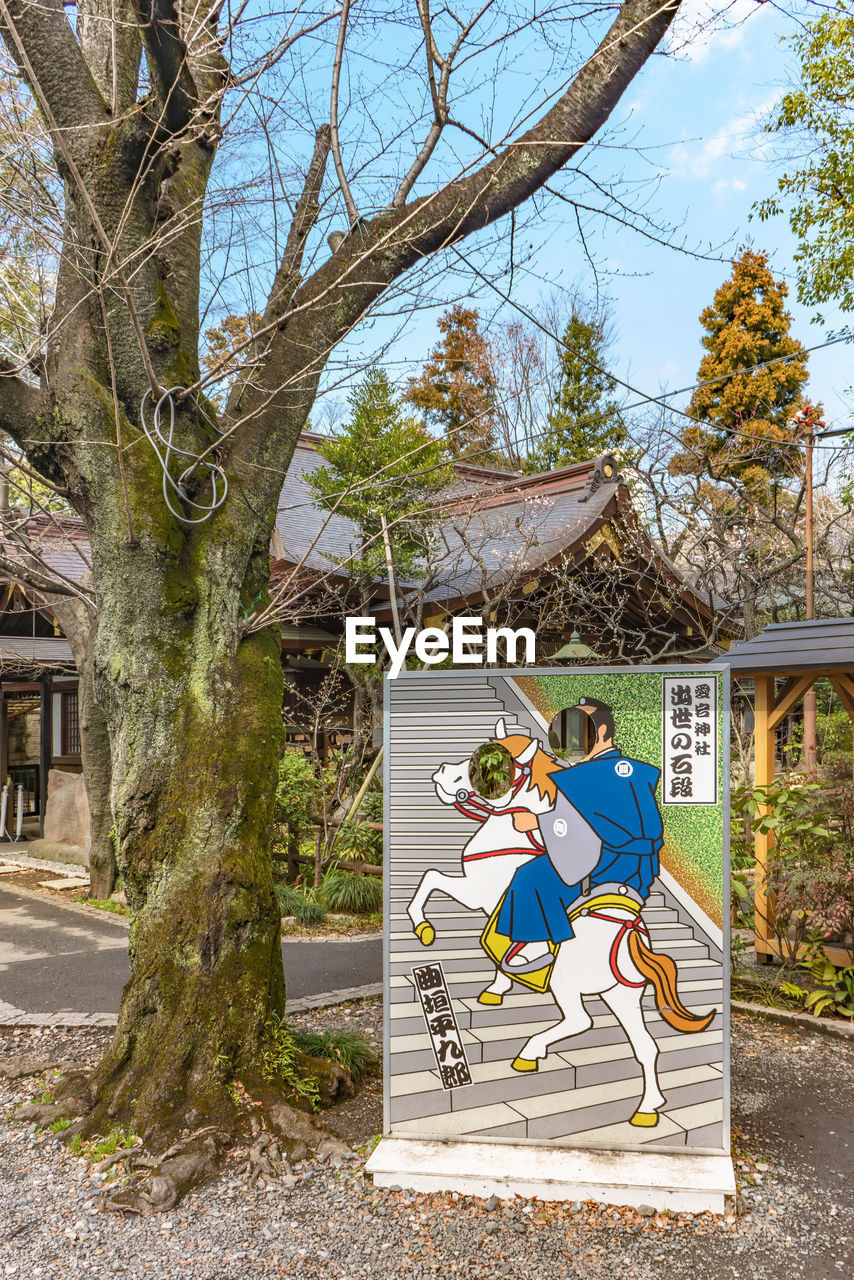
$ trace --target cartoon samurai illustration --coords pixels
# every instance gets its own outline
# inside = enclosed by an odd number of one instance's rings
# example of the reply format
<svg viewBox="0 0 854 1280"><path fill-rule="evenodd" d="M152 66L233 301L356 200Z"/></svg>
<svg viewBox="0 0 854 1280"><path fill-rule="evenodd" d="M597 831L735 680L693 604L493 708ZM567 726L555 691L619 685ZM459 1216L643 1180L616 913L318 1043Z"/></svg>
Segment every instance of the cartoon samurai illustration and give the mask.
<svg viewBox="0 0 854 1280"><path fill-rule="evenodd" d="M652 983L660 1015L679 1032L704 1031L717 1011L697 1016L684 1007L677 993L677 968L670 956L653 951L640 913L658 871L664 829L655 797L659 769L621 754L614 741L613 710L605 703L585 696L576 706L589 716L596 739L584 761L565 769L526 734L508 734L503 719L497 722L493 741L506 748L514 764L513 779L505 794L487 802L473 793L469 761L443 765L432 775L437 797L478 824L462 852L461 876L430 869L424 873L407 909L416 937L429 947L437 936L424 911L433 891L444 892L468 909L484 911L489 918L480 943L496 967L494 978L477 999L484 1005L500 1005L515 981L538 992L549 991L562 1013L557 1023L530 1037L511 1065L517 1071L535 1071L551 1045L586 1031L593 1024L582 998L600 996L621 1023L643 1072L643 1095L630 1123L653 1127L665 1102L657 1080L658 1048L644 1020L642 998L647 982Z"/></svg>
<svg viewBox="0 0 854 1280"><path fill-rule="evenodd" d="M558 792L554 809L537 820L547 854L517 869L494 924L497 933L511 940L500 966L511 976L534 973L553 963L553 947L575 936L569 913L578 899L592 890L626 895L642 907L659 867L658 853L663 843L663 825L654 794L660 771L648 764L624 756L614 744L614 721L611 706L592 698L581 698L576 707L591 718L595 741L584 761L551 774ZM516 829L530 830L533 815L516 815Z"/></svg>

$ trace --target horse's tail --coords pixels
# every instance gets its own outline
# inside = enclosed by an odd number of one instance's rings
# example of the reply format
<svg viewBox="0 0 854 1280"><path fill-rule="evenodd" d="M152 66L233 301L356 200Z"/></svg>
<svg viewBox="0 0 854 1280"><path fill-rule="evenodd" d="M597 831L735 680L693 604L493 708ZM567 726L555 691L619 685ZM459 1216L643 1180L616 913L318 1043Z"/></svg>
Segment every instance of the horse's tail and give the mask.
<svg viewBox="0 0 854 1280"><path fill-rule="evenodd" d="M714 1009L705 1016L698 1016L692 1013L682 1004L677 991L677 966L670 956L654 952L643 940L636 928L628 931L628 947L631 960L640 974L651 982L654 988L657 1007L665 1021L676 1030L683 1033L704 1031L710 1024L718 1011Z"/></svg>

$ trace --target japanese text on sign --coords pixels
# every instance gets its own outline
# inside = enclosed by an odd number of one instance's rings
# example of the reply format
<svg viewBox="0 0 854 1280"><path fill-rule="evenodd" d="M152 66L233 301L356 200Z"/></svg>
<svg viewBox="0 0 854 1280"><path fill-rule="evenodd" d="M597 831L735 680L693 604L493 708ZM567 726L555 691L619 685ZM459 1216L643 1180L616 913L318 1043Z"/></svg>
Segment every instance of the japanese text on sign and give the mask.
<svg viewBox="0 0 854 1280"><path fill-rule="evenodd" d="M663 676L663 759L662 800L664 804L717 804L718 765L717 754L718 733L717 724L717 676L692 677Z"/></svg>
<svg viewBox="0 0 854 1280"><path fill-rule="evenodd" d="M433 963L417 967L412 970L413 979L420 1001L443 1088L447 1090L473 1083L441 963Z"/></svg>

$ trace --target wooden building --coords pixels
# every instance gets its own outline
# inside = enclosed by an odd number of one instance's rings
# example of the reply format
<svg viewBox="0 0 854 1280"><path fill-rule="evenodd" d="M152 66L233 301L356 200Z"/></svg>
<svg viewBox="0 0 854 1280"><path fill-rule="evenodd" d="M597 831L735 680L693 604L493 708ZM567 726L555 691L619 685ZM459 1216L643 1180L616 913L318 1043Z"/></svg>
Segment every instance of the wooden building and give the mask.
<svg viewBox="0 0 854 1280"><path fill-rule="evenodd" d="M480 616L491 625L529 626L537 632L537 662L548 662L569 641L577 639L599 662L700 661L726 648L738 630L719 603L696 592L648 537L612 454L533 477L458 461L453 484L429 502L430 547L422 579L396 582L399 604L408 624L441 626L458 613ZM271 548L271 589L298 577L308 588L308 605L292 624L282 625L282 657L286 686L285 712L293 741L325 751L346 742L353 728L353 698L344 695L323 722L319 744L298 721L297 706L311 703L331 667L347 614L364 608L364 582L357 588L347 567L360 542L359 530L347 517L318 508L306 484L306 474L321 465L320 436L305 432L299 441L282 490ZM71 654L43 594L17 580L6 579L0 614L0 776L26 777L34 813L44 820L48 769L80 770L75 677ZM53 522L34 516L26 530L43 563L72 581L81 579L89 564L87 533L79 520L65 516ZM370 584L370 610L381 624L391 624L390 587L383 575ZM19 716L30 716L34 725L21 748L15 723Z"/></svg>

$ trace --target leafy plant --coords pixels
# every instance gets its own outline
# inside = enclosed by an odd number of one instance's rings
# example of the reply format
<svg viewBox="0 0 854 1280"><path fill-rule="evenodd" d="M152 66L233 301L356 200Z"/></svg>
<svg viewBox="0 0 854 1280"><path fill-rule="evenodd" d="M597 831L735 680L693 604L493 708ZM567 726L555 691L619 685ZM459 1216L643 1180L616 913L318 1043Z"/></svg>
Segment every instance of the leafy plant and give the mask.
<svg viewBox="0 0 854 1280"><path fill-rule="evenodd" d="M279 827L287 826L291 835L297 839L307 831L315 820L315 814L321 803L322 784L308 756L297 748L288 747L280 758L274 813L274 823Z"/></svg>
<svg viewBox="0 0 854 1280"><path fill-rule="evenodd" d="M328 1031L322 1032L294 1031L294 1039L304 1053L309 1056L322 1058L339 1063L346 1068L354 1081L358 1082L377 1070L379 1064L375 1053L367 1041L360 1035L347 1031Z"/></svg>
<svg viewBox="0 0 854 1280"><path fill-rule="evenodd" d="M66 1117L59 1117L49 1125L49 1131L55 1134L62 1132L70 1126L71 1122L70 1118Z"/></svg>
<svg viewBox="0 0 854 1280"><path fill-rule="evenodd" d="M325 917L325 912L323 906L311 898L303 891L297 887L278 882L275 887L281 910L283 916L293 916L298 923L308 925L321 922Z"/></svg>
<svg viewBox="0 0 854 1280"><path fill-rule="evenodd" d="M804 993L806 1008L817 1016L829 1013L854 1019L854 965L838 968L828 960L820 947L815 946L801 964L801 968L810 975L816 985L813 990Z"/></svg>
<svg viewBox="0 0 854 1280"><path fill-rule="evenodd" d="M472 786L479 795L487 799L494 799L506 792L511 786L514 770L512 758L507 750L498 743L485 743L476 750L472 757L470 767L470 777Z"/></svg>
<svg viewBox="0 0 854 1280"><path fill-rule="evenodd" d="M321 883L319 895L327 910L363 914L374 913L382 908L382 883L378 876L357 876L338 867L328 870Z"/></svg>
<svg viewBox="0 0 854 1280"><path fill-rule="evenodd" d="M369 819L373 821L383 821L383 793L380 787L372 788L364 795L361 805L361 812Z"/></svg>
<svg viewBox="0 0 854 1280"><path fill-rule="evenodd" d="M752 856L752 841L756 832L773 833L775 839L766 864L767 887L773 896L773 924L782 954L794 957L801 946L813 940L843 939L854 931L854 865L850 856L854 836L854 791L851 783L811 781L799 775L788 775L763 788L743 789L733 796L733 811L747 819L742 826L734 825L734 847L737 855Z"/></svg>
<svg viewBox="0 0 854 1280"><path fill-rule="evenodd" d="M318 1110L320 1102L317 1081L301 1073L299 1061L301 1050L294 1033L287 1025L284 1018L273 1013L264 1026L264 1046L261 1054L260 1069L264 1079L269 1082L280 1081L311 1105L313 1110Z"/></svg>
<svg viewBox="0 0 854 1280"><path fill-rule="evenodd" d="M376 830L365 822L343 822L335 851L337 855L361 860L374 865L381 863L382 857L382 832Z"/></svg>

